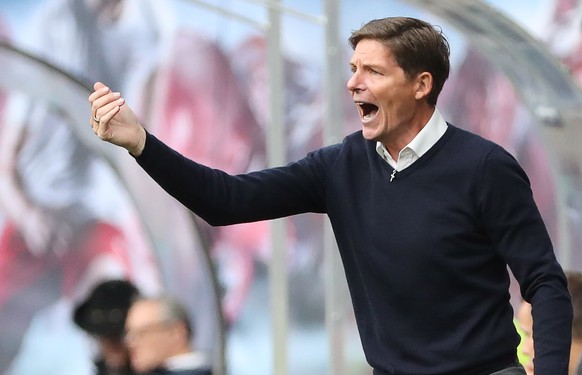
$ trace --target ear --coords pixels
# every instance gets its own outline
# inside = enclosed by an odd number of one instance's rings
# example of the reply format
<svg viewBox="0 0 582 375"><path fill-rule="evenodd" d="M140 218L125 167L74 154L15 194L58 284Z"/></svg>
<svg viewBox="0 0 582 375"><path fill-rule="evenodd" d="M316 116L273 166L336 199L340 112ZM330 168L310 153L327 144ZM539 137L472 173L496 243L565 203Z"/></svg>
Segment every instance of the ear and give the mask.
<svg viewBox="0 0 582 375"><path fill-rule="evenodd" d="M431 73L427 72L422 72L417 76L416 80L415 95L415 99L420 100L428 96L432 90L433 84L433 78Z"/></svg>
<svg viewBox="0 0 582 375"><path fill-rule="evenodd" d="M173 323L172 328L172 332L175 337L179 337L179 340L182 341L187 342L188 340L188 336L187 329L185 323L178 321L177 321Z"/></svg>

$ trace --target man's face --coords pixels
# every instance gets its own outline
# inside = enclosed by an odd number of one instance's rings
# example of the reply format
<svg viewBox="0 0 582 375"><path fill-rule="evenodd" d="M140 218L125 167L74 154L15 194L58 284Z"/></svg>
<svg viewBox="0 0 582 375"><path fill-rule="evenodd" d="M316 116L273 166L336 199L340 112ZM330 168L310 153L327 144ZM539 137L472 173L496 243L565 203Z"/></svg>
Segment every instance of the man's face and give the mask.
<svg viewBox="0 0 582 375"><path fill-rule="evenodd" d="M126 334L125 339L129 349L131 364L134 369L138 372L146 372L162 365L165 360L169 357L172 349L172 340L170 331L171 325L163 320L162 312L158 305L151 301L138 301L129 309L125 324Z"/></svg>
<svg viewBox="0 0 582 375"><path fill-rule="evenodd" d="M396 62L389 48L377 40L363 39L357 45L350 61L350 65L353 73L347 84L348 88L357 107L363 127L363 134L365 139L379 141L385 144L389 144L408 131L409 125L413 119L417 103L415 96L418 90L418 80L407 78L404 71Z"/></svg>

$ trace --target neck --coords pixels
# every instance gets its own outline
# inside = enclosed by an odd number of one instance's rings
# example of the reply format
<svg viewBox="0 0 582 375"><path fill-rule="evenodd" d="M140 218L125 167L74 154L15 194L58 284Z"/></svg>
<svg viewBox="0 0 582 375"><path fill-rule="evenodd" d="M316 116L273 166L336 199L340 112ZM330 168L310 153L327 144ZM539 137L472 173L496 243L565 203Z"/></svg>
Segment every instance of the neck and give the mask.
<svg viewBox="0 0 582 375"><path fill-rule="evenodd" d="M432 116L436 108L427 104L415 108L416 110L411 118L406 122L408 123L400 128L402 129L399 133L391 135L390 139L381 141L384 146L394 160L397 160L400 151L410 143L428 123Z"/></svg>

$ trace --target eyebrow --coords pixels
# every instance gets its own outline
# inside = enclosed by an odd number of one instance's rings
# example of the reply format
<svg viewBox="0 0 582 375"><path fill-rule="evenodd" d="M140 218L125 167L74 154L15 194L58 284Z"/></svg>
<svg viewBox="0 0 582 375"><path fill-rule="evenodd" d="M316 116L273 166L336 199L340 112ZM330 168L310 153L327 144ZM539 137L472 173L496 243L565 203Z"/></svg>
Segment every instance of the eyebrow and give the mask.
<svg viewBox="0 0 582 375"><path fill-rule="evenodd" d="M378 70L382 70L384 68L382 65L373 63L365 63L361 64L362 68ZM349 65L352 68L357 67L357 64L356 64L351 61L350 60Z"/></svg>

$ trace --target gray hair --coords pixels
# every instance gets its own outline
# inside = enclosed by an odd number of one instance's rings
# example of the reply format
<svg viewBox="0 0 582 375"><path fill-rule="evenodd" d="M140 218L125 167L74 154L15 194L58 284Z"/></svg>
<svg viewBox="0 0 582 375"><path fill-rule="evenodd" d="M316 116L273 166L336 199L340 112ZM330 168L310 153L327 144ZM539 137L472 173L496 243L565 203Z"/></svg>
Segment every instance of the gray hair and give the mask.
<svg viewBox="0 0 582 375"><path fill-rule="evenodd" d="M167 294L152 297L140 296L135 299L133 303L144 301L154 302L160 306L162 313L162 318L164 322L171 323L178 322L183 323L187 331L187 339L190 340L193 338L195 333L191 323L191 317L189 311L184 304L175 297Z"/></svg>

